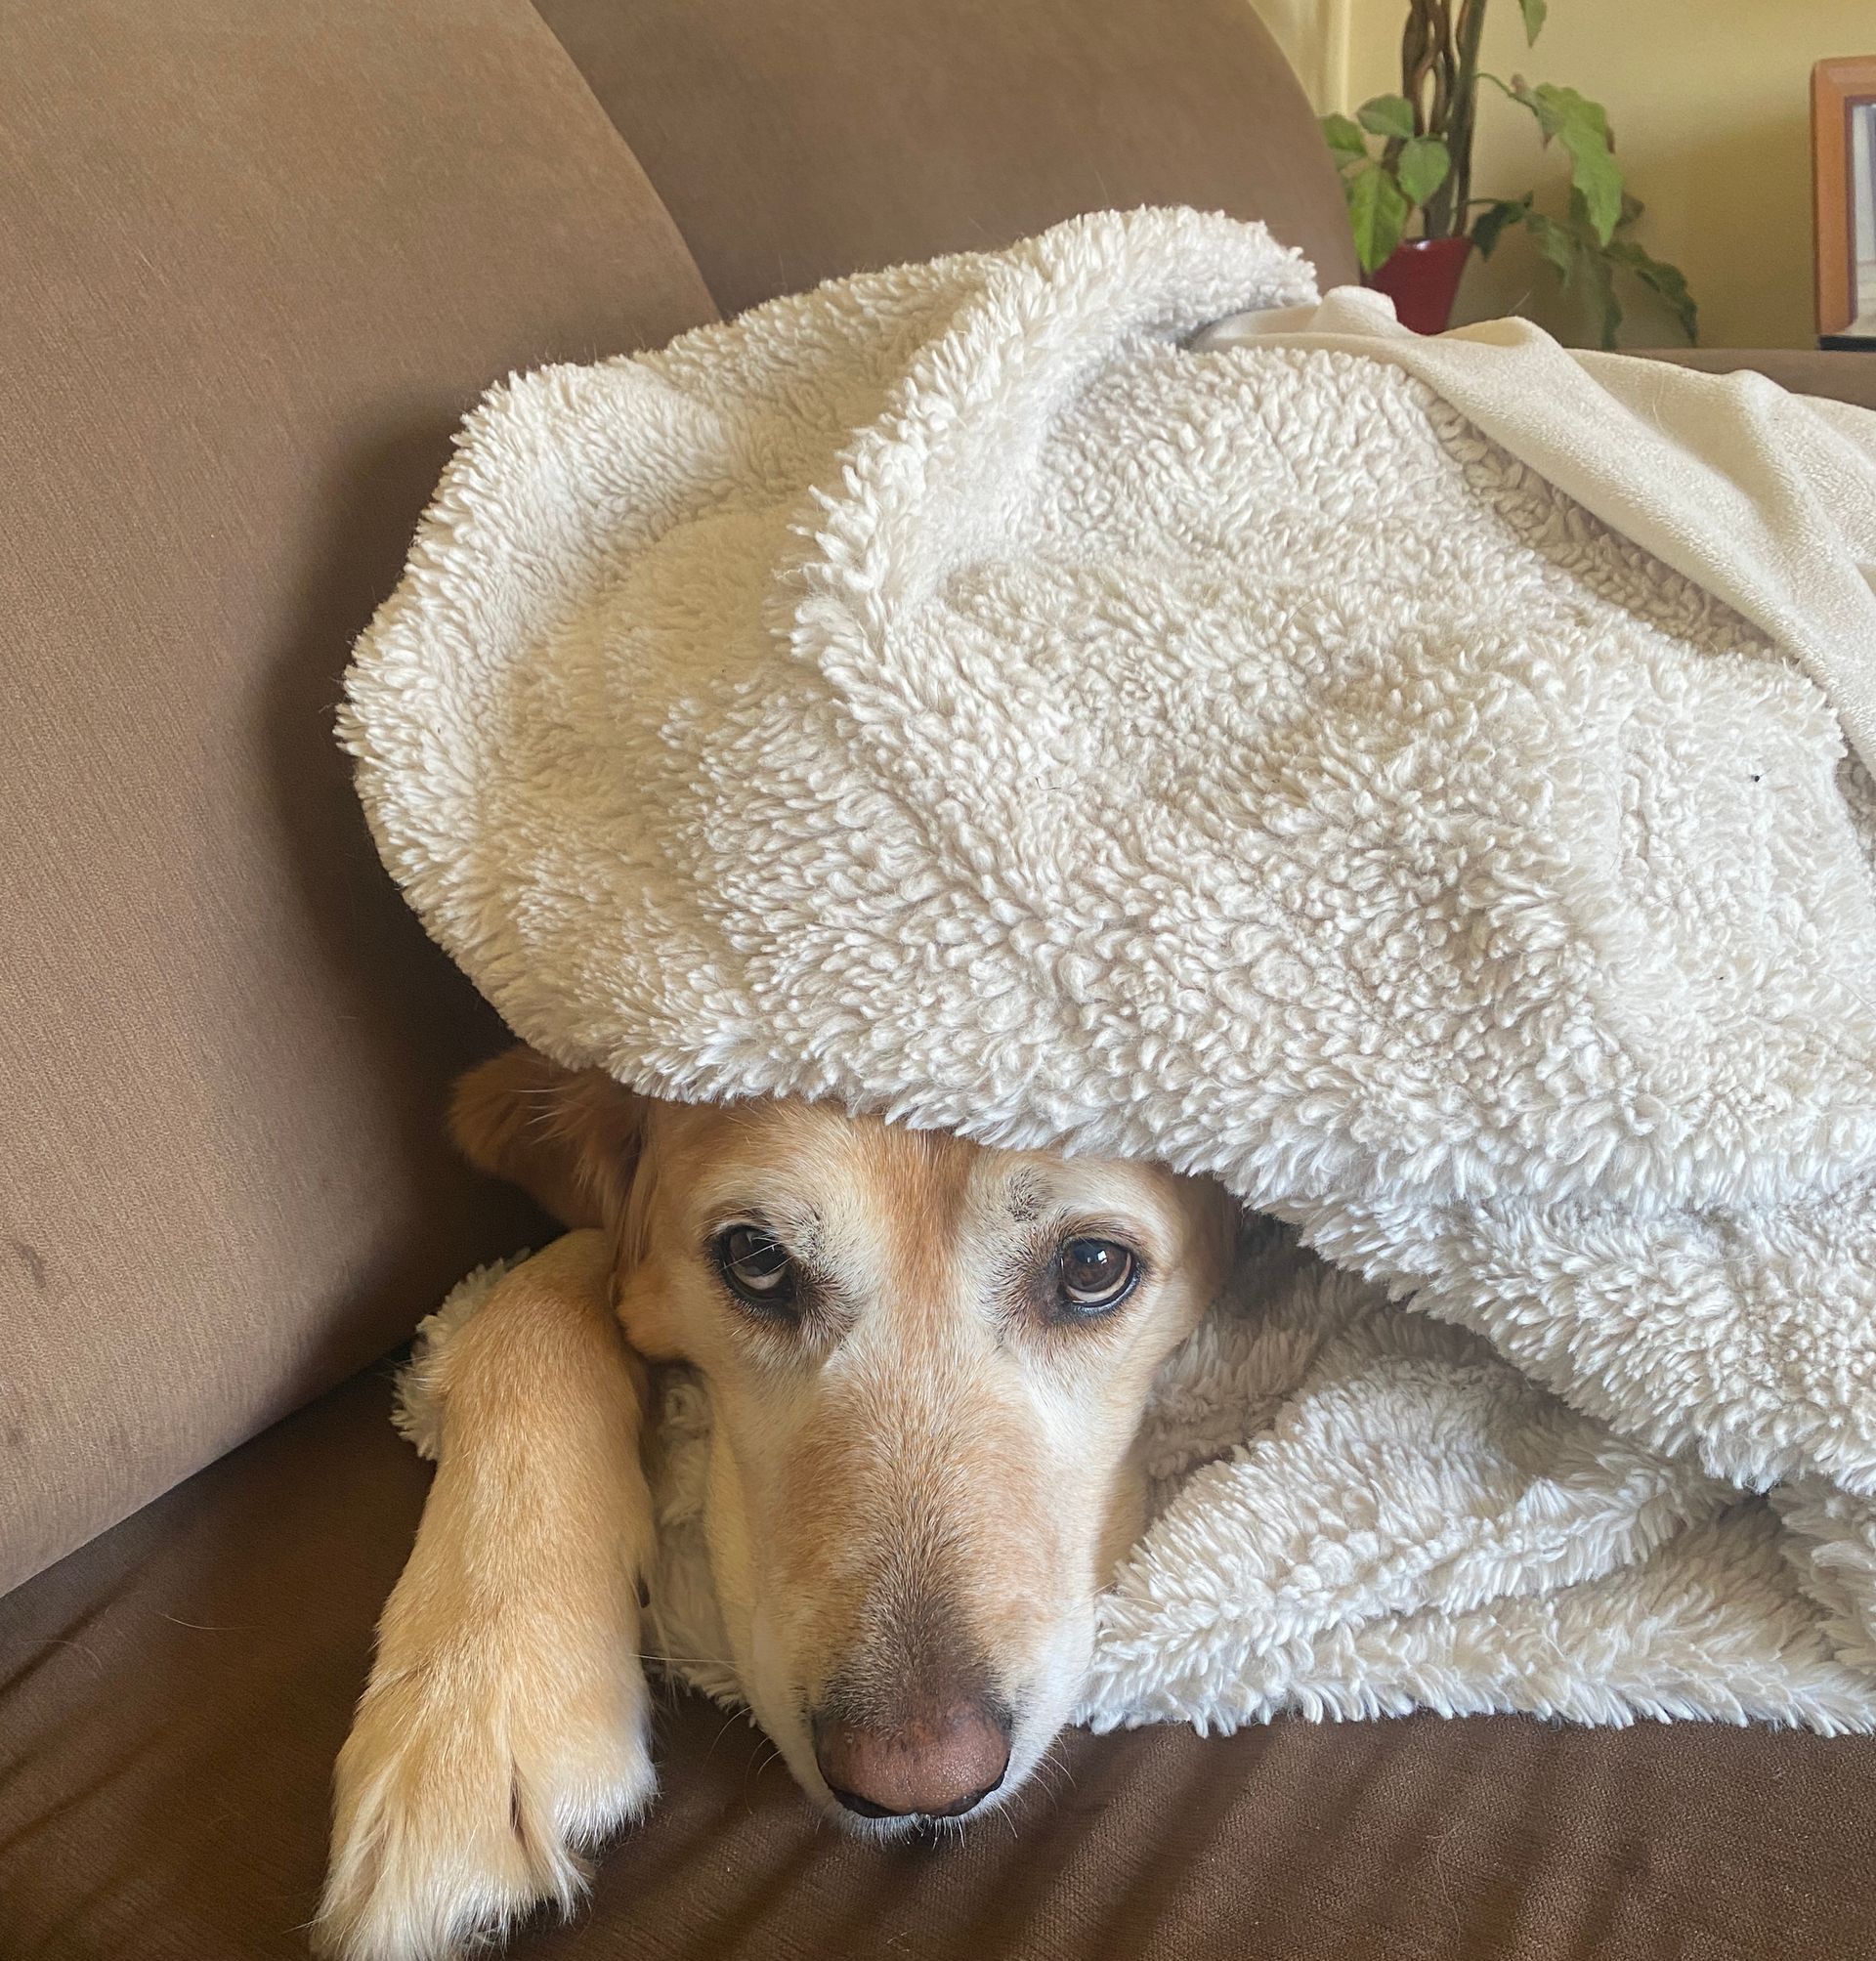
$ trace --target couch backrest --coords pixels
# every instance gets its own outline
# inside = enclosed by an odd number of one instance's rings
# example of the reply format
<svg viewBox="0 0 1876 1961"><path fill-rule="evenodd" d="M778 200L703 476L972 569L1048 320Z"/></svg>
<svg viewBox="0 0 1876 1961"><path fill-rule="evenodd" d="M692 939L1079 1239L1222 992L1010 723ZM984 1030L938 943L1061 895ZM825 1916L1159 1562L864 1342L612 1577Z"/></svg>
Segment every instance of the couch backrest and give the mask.
<svg viewBox="0 0 1876 1961"><path fill-rule="evenodd" d="M854 270L1005 243L1085 210L1178 202L1260 219L1315 259L1325 286L1358 277L1342 191L1305 95L1248 0L536 0L665 201L723 313Z"/></svg>

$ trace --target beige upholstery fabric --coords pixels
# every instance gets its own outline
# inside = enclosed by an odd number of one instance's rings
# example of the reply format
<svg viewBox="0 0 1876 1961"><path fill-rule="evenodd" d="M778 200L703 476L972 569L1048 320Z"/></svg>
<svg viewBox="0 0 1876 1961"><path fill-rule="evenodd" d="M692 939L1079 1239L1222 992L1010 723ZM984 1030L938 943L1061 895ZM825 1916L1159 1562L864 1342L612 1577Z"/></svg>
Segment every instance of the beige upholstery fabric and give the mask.
<svg viewBox="0 0 1876 1961"><path fill-rule="evenodd" d="M1640 351L1648 357L1718 374L1743 369L1761 372L1787 389L1876 408L1876 355L1821 350L1744 350L1699 348Z"/></svg>
<svg viewBox="0 0 1876 1961"><path fill-rule="evenodd" d="M511 1248L527 1221L449 1163L438 1139L441 1084L497 1033L405 913L371 853L329 725L348 644L393 580L460 412L504 369L655 343L710 315L705 291L654 194L550 33L510 0L337 0L262 10L236 0L74 0L55 8L0 1L0 1580L2 1590L387 1346L481 1251Z"/></svg>
<svg viewBox="0 0 1876 1961"><path fill-rule="evenodd" d="M856 270L1006 243L1084 210L1181 203L1265 220L1279 237L1312 255L1327 286L1356 275L1342 192L1304 95L1248 0L537 0L664 198L725 314Z"/></svg>

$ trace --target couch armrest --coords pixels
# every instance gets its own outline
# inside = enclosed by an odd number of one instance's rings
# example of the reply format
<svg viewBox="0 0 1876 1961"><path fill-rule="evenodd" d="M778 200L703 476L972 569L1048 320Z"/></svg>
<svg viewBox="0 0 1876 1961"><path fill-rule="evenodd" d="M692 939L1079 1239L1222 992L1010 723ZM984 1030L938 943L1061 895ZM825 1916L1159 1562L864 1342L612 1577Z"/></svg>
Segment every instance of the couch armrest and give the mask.
<svg viewBox="0 0 1876 1961"><path fill-rule="evenodd" d="M1668 349L1633 351L1649 359L1661 360L1714 373L1753 370L1764 374L1790 391L1876 408L1876 353L1808 350Z"/></svg>

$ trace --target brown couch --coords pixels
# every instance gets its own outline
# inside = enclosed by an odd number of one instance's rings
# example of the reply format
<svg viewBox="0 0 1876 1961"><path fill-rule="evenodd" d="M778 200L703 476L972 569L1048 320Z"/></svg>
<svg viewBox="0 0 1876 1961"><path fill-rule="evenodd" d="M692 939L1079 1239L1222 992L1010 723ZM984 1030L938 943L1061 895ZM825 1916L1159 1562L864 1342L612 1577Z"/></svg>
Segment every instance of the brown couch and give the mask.
<svg viewBox="0 0 1876 1961"><path fill-rule="evenodd" d="M0 0L0 1958L244 1961L299 1953L320 1872L328 1771L363 1674L372 1621L409 1544L426 1473L389 1429L386 1351L467 1266L542 1229L516 1199L476 1183L439 1145L441 1087L498 1031L405 913L371 856L328 727L348 644L393 578L458 415L509 367L619 352L851 268L1007 239L1082 208L1177 200L1263 217L1337 281L1353 267L1338 192L1299 89L1244 0L320 0L297 8L239 0ZM1509 1719L1071 1738L1066 1784L951 1847L867 1852L821 1825L750 1730L679 1698L661 1719L662 1803L608 1858L582 1922L520 1940L517 1955L1068 1955L1675 1957L1875 1954L1876 1744L1691 1726L1585 1733ZM1875 405L1876 357L1705 355Z"/></svg>

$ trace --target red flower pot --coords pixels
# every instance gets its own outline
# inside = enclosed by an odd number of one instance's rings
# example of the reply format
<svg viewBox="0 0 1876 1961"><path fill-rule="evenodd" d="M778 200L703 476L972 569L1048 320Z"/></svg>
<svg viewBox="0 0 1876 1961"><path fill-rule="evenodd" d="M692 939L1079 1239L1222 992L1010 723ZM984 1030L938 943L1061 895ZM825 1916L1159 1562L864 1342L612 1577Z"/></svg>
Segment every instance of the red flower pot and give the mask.
<svg viewBox="0 0 1876 1961"><path fill-rule="evenodd" d="M1448 327L1459 281L1472 241L1463 236L1403 241L1369 278L1370 285L1392 299L1399 321L1420 334L1438 334Z"/></svg>

